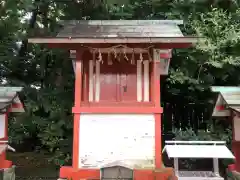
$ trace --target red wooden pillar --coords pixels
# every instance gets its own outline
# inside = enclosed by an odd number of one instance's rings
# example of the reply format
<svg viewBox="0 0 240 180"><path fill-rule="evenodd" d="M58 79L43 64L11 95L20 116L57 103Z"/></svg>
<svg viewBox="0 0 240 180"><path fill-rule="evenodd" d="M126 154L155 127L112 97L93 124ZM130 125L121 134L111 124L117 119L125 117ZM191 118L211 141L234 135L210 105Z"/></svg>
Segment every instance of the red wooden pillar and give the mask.
<svg viewBox="0 0 240 180"><path fill-rule="evenodd" d="M236 127L235 121L240 120L238 119L239 115L238 113L236 114L232 112L231 111L231 115L230 118L231 116L232 126L232 150L234 154L235 158L235 162L233 166L233 170L238 171L236 172L240 172L240 141L237 141L236 138L236 131L235 133L236 128L235 125ZM221 106L216 107L221 110L224 110L225 108Z"/></svg>
<svg viewBox="0 0 240 180"><path fill-rule="evenodd" d="M77 50L76 53L76 58L75 77L75 100L74 107L75 109L79 109L81 105L82 80L82 55L81 50ZM80 112L74 112L73 138L73 150L72 161L72 165L74 170L78 170L79 168L79 138L80 120Z"/></svg>
<svg viewBox="0 0 240 180"><path fill-rule="evenodd" d="M160 169L162 165L162 159L161 150L162 152L161 143L161 112L157 113L155 113L155 167L156 169ZM160 80L159 65L158 63L161 63L156 59L154 59L153 64L153 87L154 99L155 107L157 108L161 107L160 100Z"/></svg>
<svg viewBox="0 0 240 180"><path fill-rule="evenodd" d="M234 154L235 158L235 162L233 170L234 170L238 172L240 172L240 142L238 141L233 140L232 145L232 150Z"/></svg>
<svg viewBox="0 0 240 180"><path fill-rule="evenodd" d="M6 158L6 151L4 150L0 155L0 168L10 168L12 165L12 161L8 161ZM8 141L8 111L4 114L5 118L4 116L5 120L5 130L4 137L0 139L2 142L0 142L0 145L4 145L2 144L6 145L7 143L8 142L4 142L5 141Z"/></svg>

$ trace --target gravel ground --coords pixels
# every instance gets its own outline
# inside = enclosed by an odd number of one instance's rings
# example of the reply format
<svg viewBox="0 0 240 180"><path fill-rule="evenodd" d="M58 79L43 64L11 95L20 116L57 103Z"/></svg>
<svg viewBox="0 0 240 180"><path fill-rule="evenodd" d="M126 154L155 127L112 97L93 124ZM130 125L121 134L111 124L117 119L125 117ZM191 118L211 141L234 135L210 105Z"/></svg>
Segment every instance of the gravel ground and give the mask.
<svg viewBox="0 0 240 180"><path fill-rule="evenodd" d="M16 165L16 180L43 180L56 180L58 177L59 168L58 168L52 163L48 161L49 157L50 156L43 153L27 152L25 153L8 153L8 159L13 161L14 165Z"/></svg>

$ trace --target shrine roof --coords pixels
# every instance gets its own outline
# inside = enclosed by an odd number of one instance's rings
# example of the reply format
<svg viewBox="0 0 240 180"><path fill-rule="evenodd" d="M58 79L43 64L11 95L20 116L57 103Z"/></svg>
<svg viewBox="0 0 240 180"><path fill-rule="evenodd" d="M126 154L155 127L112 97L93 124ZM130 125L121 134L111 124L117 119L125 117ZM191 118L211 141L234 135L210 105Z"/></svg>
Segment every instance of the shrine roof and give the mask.
<svg viewBox="0 0 240 180"><path fill-rule="evenodd" d="M166 144L163 150L163 152L167 151L166 152L169 158L210 158L229 159L233 159L235 158L231 151L226 147L226 143L223 141L166 141Z"/></svg>
<svg viewBox="0 0 240 180"><path fill-rule="evenodd" d="M62 21L62 29L58 33L56 37L52 37L30 38L29 41L30 43L172 43L193 43L197 41L195 37L184 37L178 25L183 24L182 20L76 20L74 21ZM55 41L53 42L53 38Z"/></svg>
<svg viewBox="0 0 240 180"><path fill-rule="evenodd" d="M24 108L19 97L19 92L22 91L23 88L21 87L0 87L0 113L10 109L11 112L24 112Z"/></svg>
<svg viewBox="0 0 240 180"><path fill-rule="evenodd" d="M213 115L214 116L230 116L229 109L231 109L235 111L240 112L240 87L221 86L220 86L215 86L210 88L214 92L218 92L219 94L214 108ZM227 108L223 111L224 110L220 110L216 109L220 106L223 106Z"/></svg>
<svg viewBox="0 0 240 180"><path fill-rule="evenodd" d="M85 37L89 38L93 37L98 38L106 38L119 37L123 38L128 37L152 37L150 38L159 37L183 37L183 34L178 26L177 22L173 21L145 20L138 20L140 21L132 20L123 20L119 21L113 20L108 20L98 21L100 20L85 21L79 20L81 21L67 21L63 22L63 28L56 37L70 37L75 38Z"/></svg>

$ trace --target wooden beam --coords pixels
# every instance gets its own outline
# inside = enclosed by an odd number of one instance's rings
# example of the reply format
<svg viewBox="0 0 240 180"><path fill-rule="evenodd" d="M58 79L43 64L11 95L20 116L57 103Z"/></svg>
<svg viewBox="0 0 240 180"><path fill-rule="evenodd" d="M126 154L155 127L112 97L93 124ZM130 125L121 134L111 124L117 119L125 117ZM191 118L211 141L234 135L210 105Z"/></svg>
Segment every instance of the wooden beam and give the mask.
<svg viewBox="0 0 240 180"><path fill-rule="evenodd" d="M48 48L61 48L69 50L79 49L80 46L83 50L87 50L90 49L85 47L97 48L101 47L102 48L108 48L113 46L117 44L118 43L86 43L88 44L75 43L69 44L71 43L55 43L57 44L49 43L51 44L47 44ZM194 45L191 43L128 43L127 46L129 47L136 48L147 48L151 46L152 47L158 49L165 49L182 48L188 48Z"/></svg>
<svg viewBox="0 0 240 180"><path fill-rule="evenodd" d="M75 75L75 107L80 107L81 105L82 84L82 54L81 50L78 50L76 54L77 54L76 60ZM80 113L76 113L74 114L73 133L73 152L72 165L75 170L78 170L79 166L79 136L80 118Z"/></svg>
<svg viewBox="0 0 240 180"><path fill-rule="evenodd" d="M28 41L30 43L49 44L71 44L75 43L79 44L96 43L138 43L151 43L149 44L156 43L196 43L201 39L198 37L158 37L154 38L146 37L126 38L121 38L117 37L111 38L70 38L72 37L66 38L39 38L35 37L37 38L29 38Z"/></svg>

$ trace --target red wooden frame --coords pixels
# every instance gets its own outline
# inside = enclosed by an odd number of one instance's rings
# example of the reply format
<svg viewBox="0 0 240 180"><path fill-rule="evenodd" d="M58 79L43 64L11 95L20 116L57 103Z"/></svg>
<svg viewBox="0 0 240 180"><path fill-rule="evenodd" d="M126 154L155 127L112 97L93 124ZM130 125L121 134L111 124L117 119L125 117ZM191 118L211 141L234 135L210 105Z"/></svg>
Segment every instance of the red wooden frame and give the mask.
<svg viewBox="0 0 240 180"><path fill-rule="evenodd" d="M230 116L232 123L232 148L235 158L235 164L231 164L229 167L230 170L234 170L235 171L240 172L240 141L236 141L235 138L235 134L234 121L233 123L234 119L234 116L239 116L240 114L240 113L231 112L231 116Z"/></svg>
<svg viewBox="0 0 240 180"><path fill-rule="evenodd" d="M61 48L71 50L76 50L80 48L78 47L82 47L82 49L87 49L83 47L85 46L87 47L100 48L98 47L105 48L111 47L117 44L111 43L102 43L86 44L72 43L67 44L61 43L63 44L57 43L55 44L47 44L49 48ZM187 48L192 46L192 43L186 43L182 42L184 43L160 43L144 44L130 43L132 44L127 43L127 46L131 48L132 47L147 48L150 46L148 45L153 45L153 48L160 49L166 49L183 48ZM124 45L124 44L125 43L121 44Z"/></svg>
<svg viewBox="0 0 240 180"><path fill-rule="evenodd" d="M81 90L82 84L82 64L81 55L81 51L77 51L76 62L76 67L75 84L75 107L78 107L78 109L81 105L81 94L82 88ZM78 137L80 123L79 118L80 120L80 112L78 113L74 113L74 119L73 136L73 160L72 158L73 164L73 168L74 170L78 170L78 166L79 162L78 163L79 157L79 135Z"/></svg>
<svg viewBox="0 0 240 180"><path fill-rule="evenodd" d="M10 168L12 166L12 162L7 160L6 159L6 153L4 150L0 155L0 168ZM7 141L8 139L8 127L7 129L8 125L8 111L4 114L5 116L5 133L4 137L0 139L0 141ZM0 144L5 144L7 143L0 142Z"/></svg>
<svg viewBox="0 0 240 180"><path fill-rule="evenodd" d="M76 114L85 113L119 113L131 113L146 114L150 114L154 113L157 114L161 114L163 111L161 107L83 107L77 108L79 107L73 107L72 112Z"/></svg>
<svg viewBox="0 0 240 180"><path fill-rule="evenodd" d="M161 137L161 114L155 114L155 167L156 169L160 169L162 165L162 158L161 154L162 150L161 145L162 144ZM160 63L155 61L154 61L152 73L153 73L153 83L152 87L154 90L154 94L155 106L157 107L161 107L160 100L160 78L158 70L159 70L158 67L157 63Z"/></svg>
<svg viewBox="0 0 240 180"><path fill-rule="evenodd" d="M82 100L81 104L83 104L83 106L91 106L91 107L95 105L105 106L103 105L108 104L111 106L119 106L119 105L114 102L121 102L121 104L120 106L126 106L130 105L134 106L135 105L139 106L141 104L135 104L137 103L135 102L140 103L135 100L133 101L129 101L125 102L120 100L121 93L118 88L117 91L117 100L112 102L99 100L99 102L93 102L89 103L89 80L90 76L89 71L89 60L92 60L92 58L89 53L89 51L84 51L82 56L83 69L82 73L83 79L83 85ZM141 72L142 78L142 96L144 95L144 65L142 64ZM149 62L149 75L151 74L150 72L150 68L151 68L153 63ZM143 54L143 58L146 59L150 57L145 55L147 55L148 54L144 53L146 54ZM142 97L142 99L141 103L146 104L151 102L144 102L144 98ZM95 76L96 75L95 68L93 70L93 76ZM151 94L149 91L149 101L151 101ZM93 94L95 94L95 87L96 89L95 85L93 89ZM103 57L106 57L106 54L102 54ZM132 57L127 54L127 55L129 59ZM151 76L149 76L149 81L151 81ZM150 84L149 89L151 89L151 82ZM129 68L124 67L128 70L129 72ZM96 82L93 83L96 84ZM120 82L116 83L119 84L119 83Z"/></svg>
<svg viewBox="0 0 240 180"><path fill-rule="evenodd" d="M102 39L96 38L73 38L69 37L68 39L64 38L55 38L51 39L38 38L28 39L32 43L41 43L48 44L48 47L53 48L64 48L70 50L76 50L75 87L75 102L72 111L74 115L73 140L73 158L72 167L61 167L60 172L60 178L92 179L100 179L100 169L85 169L79 168L78 162L79 158L79 147L81 142L79 142L80 113L127 113L154 114L155 120L155 170L142 170L134 169L134 176L136 180L162 179L166 180L169 176L174 174L172 168L162 168L161 141L161 114L163 111L160 102L160 79L158 69L158 65L156 61L150 66L152 70L148 80L152 81L149 83L150 87L149 98L150 102L146 103L141 102L137 103L135 102L121 103L121 105L114 103L115 102L109 103L102 102L96 103L91 103L87 102L89 89L82 90L82 83L87 83L89 77L84 75L83 71L87 72L86 66L82 67L85 60L83 60L82 54L86 49L89 50L89 47L96 48L102 48L111 47L118 44L126 45L131 48L150 48L166 49L181 48L187 48L197 41L197 39L192 37L177 37L147 38L119 38L121 39L113 38L106 38ZM169 58L169 54L162 54L162 58Z"/></svg>
<svg viewBox="0 0 240 180"><path fill-rule="evenodd" d="M12 104L10 108L6 109L6 111L4 115L5 115L5 134L3 138L0 138L0 141L8 141L8 114L13 111L11 110L14 108L23 108L23 104L21 103L16 103ZM12 167L12 161L7 160L6 157L6 151L3 151L0 155L0 168L5 169L3 168L8 168ZM8 144L4 142L0 142L0 144Z"/></svg>
<svg viewBox="0 0 240 180"><path fill-rule="evenodd" d="M225 106L223 105L218 105L220 106L216 106L216 110L220 111L225 110Z"/></svg>
<svg viewBox="0 0 240 180"><path fill-rule="evenodd" d="M158 69L158 65L155 61L152 66L151 77L151 81L150 85L152 91L150 92L151 96L152 102L142 103L144 102L129 102L118 104L119 103L103 102L83 102L81 97L82 69L83 71L82 63L81 50L78 49L76 59L75 92L75 104L72 110L74 117L74 127L73 134L74 138L73 143L73 162L72 167L61 167L60 172L60 177L65 178L67 177L89 179L89 178L98 179L100 178L100 169L85 169L79 168L78 162L79 158L79 148L80 144L79 139L80 113L84 112L91 113L136 113L145 114L153 113L155 118L155 169L162 169L162 157L161 153L162 149L161 144L161 113L163 112L162 108L160 104L160 80ZM150 179L154 178L157 173L153 172L153 170L138 170L134 170L136 179ZM166 173L162 173L161 177L167 177Z"/></svg>
<svg viewBox="0 0 240 180"><path fill-rule="evenodd" d="M165 168L161 171L157 171L152 169L134 169L133 172L134 179L138 180L142 179L140 180L168 180L169 177L172 177L173 180L178 179L173 175L174 173L172 168ZM79 169L78 171L74 171L69 167L65 167L64 171L62 171L62 175L70 179L100 179L100 170L98 169ZM70 174L72 175L69 175Z"/></svg>

